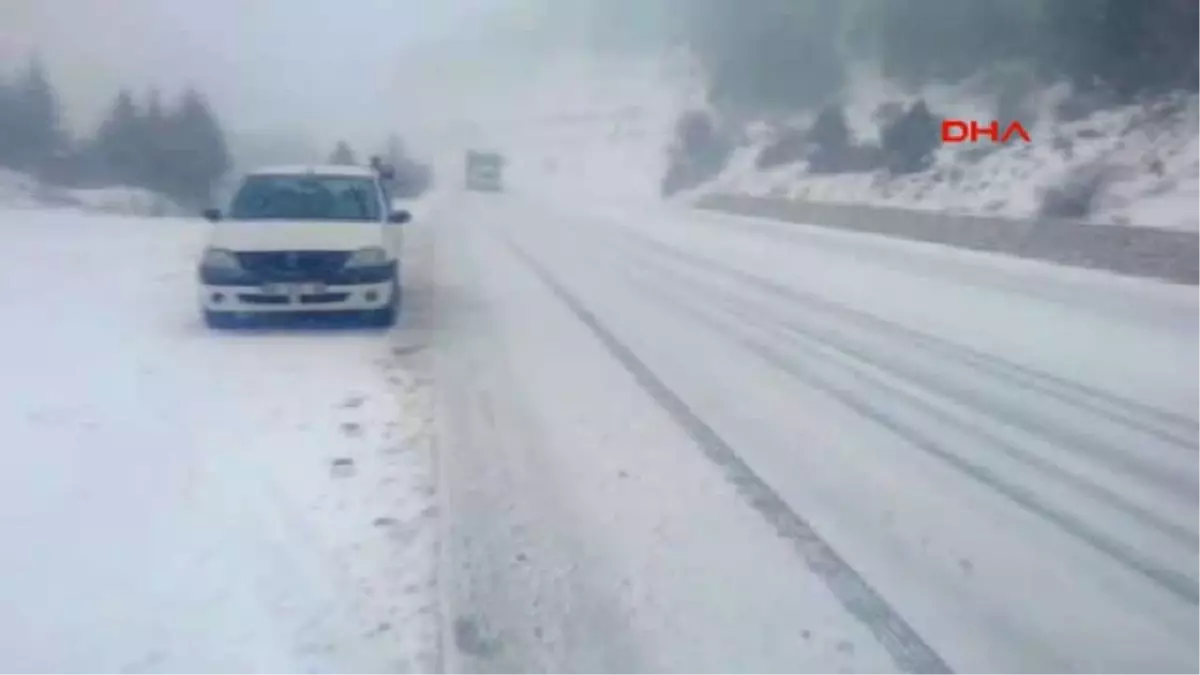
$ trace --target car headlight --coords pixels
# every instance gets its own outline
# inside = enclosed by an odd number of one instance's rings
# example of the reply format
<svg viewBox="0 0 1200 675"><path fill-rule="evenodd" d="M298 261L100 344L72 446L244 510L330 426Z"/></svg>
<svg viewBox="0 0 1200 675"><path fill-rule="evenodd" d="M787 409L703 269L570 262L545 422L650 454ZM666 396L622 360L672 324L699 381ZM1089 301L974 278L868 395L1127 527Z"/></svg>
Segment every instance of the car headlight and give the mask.
<svg viewBox="0 0 1200 675"><path fill-rule="evenodd" d="M229 250L210 248L205 250L201 262L201 267L209 269L222 270L240 270L241 266L236 255Z"/></svg>
<svg viewBox="0 0 1200 675"><path fill-rule="evenodd" d="M364 248L354 252L349 258L345 264L345 268L354 268L376 266L386 264L388 260L388 254L384 249L376 247Z"/></svg>

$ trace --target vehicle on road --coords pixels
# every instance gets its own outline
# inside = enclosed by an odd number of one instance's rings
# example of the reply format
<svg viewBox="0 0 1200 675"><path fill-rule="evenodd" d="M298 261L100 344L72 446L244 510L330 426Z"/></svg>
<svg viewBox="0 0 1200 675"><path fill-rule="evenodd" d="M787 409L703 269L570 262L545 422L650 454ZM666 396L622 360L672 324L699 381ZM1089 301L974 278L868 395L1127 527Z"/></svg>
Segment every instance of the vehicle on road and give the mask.
<svg viewBox="0 0 1200 675"><path fill-rule="evenodd" d="M393 210L379 172L372 168L351 166L300 166L259 169L242 178L226 214L214 208L204 213L213 226L199 264L200 302L205 322L212 328L230 328L261 318L285 319L316 315L347 316L382 328L395 324L401 301L400 265L403 224L412 219L406 210Z"/></svg>
<svg viewBox="0 0 1200 675"><path fill-rule="evenodd" d="M466 188L472 191L499 192L503 190L503 172L505 161L502 155L492 152L481 152L472 150L467 153L465 169L466 173Z"/></svg>

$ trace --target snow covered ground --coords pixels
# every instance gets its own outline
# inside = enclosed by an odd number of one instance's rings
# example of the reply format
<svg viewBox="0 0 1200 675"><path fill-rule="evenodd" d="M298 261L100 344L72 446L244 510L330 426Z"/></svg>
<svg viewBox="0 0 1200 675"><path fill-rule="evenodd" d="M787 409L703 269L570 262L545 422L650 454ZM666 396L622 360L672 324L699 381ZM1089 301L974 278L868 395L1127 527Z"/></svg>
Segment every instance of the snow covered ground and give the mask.
<svg viewBox="0 0 1200 675"><path fill-rule="evenodd" d="M445 188L418 204L408 240L405 322L390 333L293 330L221 335L202 329L195 312L192 265L206 224L27 210L0 213L0 239L21 254L0 272L6 317L0 361L4 452L0 454L0 668L13 671L264 672L506 671L867 672L1009 671L1196 672L1198 648L1197 501L1200 311L1194 289L816 228L695 212L678 205L580 199L579 193L463 194Z"/></svg>
<svg viewBox="0 0 1200 675"><path fill-rule="evenodd" d="M0 473L0 669L18 672L425 672L438 667L436 592L434 585L435 511L426 383L419 371L413 325L392 333L288 331L231 335L209 333L197 319L193 270L204 222L82 215L67 211L8 210L0 213L0 238L8 251L20 251L0 271L4 316L0 353L0 426L5 432Z"/></svg>
<svg viewBox="0 0 1200 675"><path fill-rule="evenodd" d="M1200 314L1194 289L817 228L616 202L590 204L519 194L463 196L438 218L438 440L445 537L447 664L455 671L795 672L1194 672L1197 667L1197 381Z"/></svg>
<svg viewBox="0 0 1200 675"><path fill-rule="evenodd" d="M84 213L143 216L175 216L186 215L182 208L161 195L141 188L117 186L104 188L72 189L43 185L34 178L19 172L0 168L0 209L42 209L53 208Z"/></svg>

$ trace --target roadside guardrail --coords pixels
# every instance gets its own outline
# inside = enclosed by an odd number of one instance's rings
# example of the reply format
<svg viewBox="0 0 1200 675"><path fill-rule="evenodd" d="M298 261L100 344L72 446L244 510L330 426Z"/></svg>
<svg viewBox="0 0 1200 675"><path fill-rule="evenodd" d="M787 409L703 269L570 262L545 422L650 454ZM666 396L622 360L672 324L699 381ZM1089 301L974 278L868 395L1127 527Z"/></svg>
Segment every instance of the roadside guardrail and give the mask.
<svg viewBox="0 0 1200 675"><path fill-rule="evenodd" d="M1106 270L1130 276L1150 277L1181 284L1200 285L1200 233L1142 226L1097 224L1057 219L1017 219L880 206L800 201L781 198L726 194L709 194L693 203L698 208L863 233L875 234L1002 254L1078 267Z"/></svg>

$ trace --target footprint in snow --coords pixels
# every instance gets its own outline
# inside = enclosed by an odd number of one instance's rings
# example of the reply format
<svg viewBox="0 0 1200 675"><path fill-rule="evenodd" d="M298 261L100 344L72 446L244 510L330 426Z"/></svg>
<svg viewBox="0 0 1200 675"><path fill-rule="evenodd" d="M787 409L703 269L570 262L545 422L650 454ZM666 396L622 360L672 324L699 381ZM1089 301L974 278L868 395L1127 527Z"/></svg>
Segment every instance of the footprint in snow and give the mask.
<svg viewBox="0 0 1200 675"><path fill-rule="evenodd" d="M478 623L474 618L466 617L460 617L455 620L453 629L455 644L462 652L479 657L488 657L493 655L498 651L497 646L484 637Z"/></svg>
<svg viewBox="0 0 1200 675"><path fill-rule="evenodd" d="M356 466L353 459L347 458L337 458L331 461L331 473L336 478L342 478L354 476L356 472Z"/></svg>
<svg viewBox="0 0 1200 675"><path fill-rule="evenodd" d="M361 407L366 401L366 396L355 395L349 397L343 401L340 407L343 409L356 409Z"/></svg>
<svg viewBox="0 0 1200 675"><path fill-rule="evenodd" d="M398 519L388 516L384 516L375 519L374 524L375 527L386 531L389 538L404 545L409 543L417 536L417 529L398 520Z"/></svg>
<svg viewBox="0 0 1200 675"><path fill-rule="evenodd" d="M398 357L403 357L412 354L418 353L425 349L425 345L420 343L414 343L410 344L397 346L392 349L393 356Z"/></svg>
<svg viewBox="0 0 1200 675"><path fill-rule="evenodd" d="M374 635L378 635L387 632L391 630L392 626L390 622L380 622L375 628L373 632Z"/></svg>
<svg viewBox="0 0 1200 675"><path fill-rule="evenodd" d="M341 423L340 428L341 432L346 436L354 438L361 437L363 433L363 428L361 424L352 422Z"/></svg>

